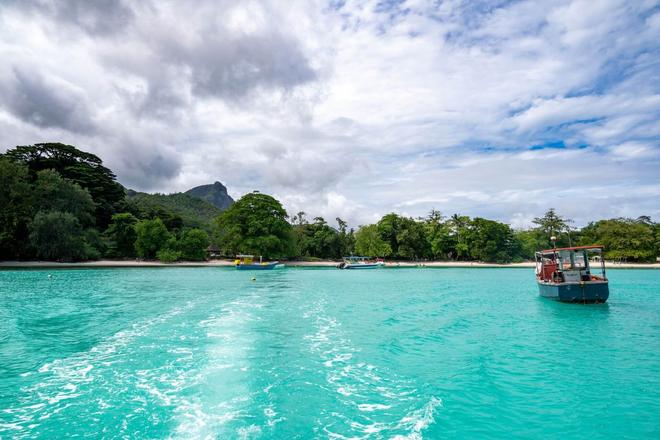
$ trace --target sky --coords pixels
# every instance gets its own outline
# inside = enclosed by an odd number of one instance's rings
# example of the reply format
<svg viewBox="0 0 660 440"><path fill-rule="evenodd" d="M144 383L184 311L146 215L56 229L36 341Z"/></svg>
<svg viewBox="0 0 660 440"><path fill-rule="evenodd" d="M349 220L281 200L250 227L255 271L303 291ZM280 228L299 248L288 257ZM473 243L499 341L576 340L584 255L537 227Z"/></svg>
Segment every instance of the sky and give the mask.
<svg viewBox="0 0 660 440"><path fill-rule="evenodd" d="M2 0L0 12L0 153L17 145L62 141L99 155L126 187L147 192L176 192L219 180L235 199L255 189L278 197L291 216L302 209L309 217L344 218L353 226L371 223L390 211L417 218L436 208L446 215L458 213L504 221L521 228L552 206L580 226L594 219L648 215L660 221L660 0L459 1L373 1L83 0Z"/></svg>

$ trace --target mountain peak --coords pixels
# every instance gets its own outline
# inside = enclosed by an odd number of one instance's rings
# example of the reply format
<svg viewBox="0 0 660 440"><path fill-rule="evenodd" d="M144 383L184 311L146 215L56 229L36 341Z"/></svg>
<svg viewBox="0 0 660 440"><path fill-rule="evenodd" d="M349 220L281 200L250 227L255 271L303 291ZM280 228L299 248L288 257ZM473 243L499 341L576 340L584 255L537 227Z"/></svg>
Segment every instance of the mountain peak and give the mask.
<svg viewBox="0 0 660 440"><path fill-rule="evenodd" d="M198 186L186 191L186 194L205 200L222 210L229 208L235 201L228 195L226 187L220 181L216 181L212 184Z"/></svg>

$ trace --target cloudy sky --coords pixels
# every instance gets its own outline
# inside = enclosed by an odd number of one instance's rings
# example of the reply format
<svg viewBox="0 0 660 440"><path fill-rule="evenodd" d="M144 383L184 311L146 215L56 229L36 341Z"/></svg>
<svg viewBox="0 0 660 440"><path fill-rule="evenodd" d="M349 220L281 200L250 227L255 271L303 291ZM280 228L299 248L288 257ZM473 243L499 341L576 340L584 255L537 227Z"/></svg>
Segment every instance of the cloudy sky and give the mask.
<svg viewBox="0 0 660 440"><path fill-rule="evenodd" d="M98 154L126 186L143 191L174 192L220 179L235 198L255 189L277 196L291 214L303 209L309 216L344 217L354 226L370 222L391 211L418 217L435 208L449 215L456 212L502 220L521 227L551 206L582 224L591 219L647 214L660 221L660 1L651 0L498 1L494 0L398 1L258 1L2 0L0 12L0 152L17 145L59 140Z"/></svg>

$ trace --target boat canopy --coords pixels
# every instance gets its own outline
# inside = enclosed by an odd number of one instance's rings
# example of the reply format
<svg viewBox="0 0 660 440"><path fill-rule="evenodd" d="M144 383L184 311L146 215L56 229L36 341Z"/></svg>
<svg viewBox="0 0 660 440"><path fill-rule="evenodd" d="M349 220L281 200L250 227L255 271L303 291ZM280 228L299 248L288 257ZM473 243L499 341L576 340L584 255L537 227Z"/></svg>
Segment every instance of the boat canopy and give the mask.
<svg viewBox="0 0 660 440"><path fill-rule="evenodd" d="M346 256L348 257L343 257L344 260L356 261L360 261L371 260L372 258L373 257L359 256Z"/></svg>
<svg viewBox="0 0 660 440"><path fill-rule="evenodd" d="M589 246L581 246L550 249L536 252L536 270L537 278L542 282L573 282L596 281L606 281L605 264L602 254L604 247L601 245L593 245ZM589 254L597 254L600 267L600 275L593 275L589 259Z"/></svg>
<svg viewBox="0 0 660 440"><path fill-rule="evenodd" d="M536 253L546 255L556 254L555 253L563 251L589 251L597 253L601 253L605 246L599 245L591 245L590 246L586 246L568 247L551 249L543 250Z"/></svg>

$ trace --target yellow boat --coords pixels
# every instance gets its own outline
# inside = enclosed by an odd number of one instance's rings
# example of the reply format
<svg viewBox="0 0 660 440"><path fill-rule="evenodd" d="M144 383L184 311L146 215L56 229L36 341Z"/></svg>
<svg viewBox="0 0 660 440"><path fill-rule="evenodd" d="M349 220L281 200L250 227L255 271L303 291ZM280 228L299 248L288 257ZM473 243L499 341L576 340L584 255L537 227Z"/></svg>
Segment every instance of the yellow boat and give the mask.
<svg viewBox="0 0 660 440"><path fill-rule="evenodd" d="M234 261L235 267L239 270L270 270L276 267L279 263L278 261L270 262L266 262L262 261L262 257L260 255L258 263L254 259L254 255L245 255L241 254L236 256L236 260Z"/></svg>

